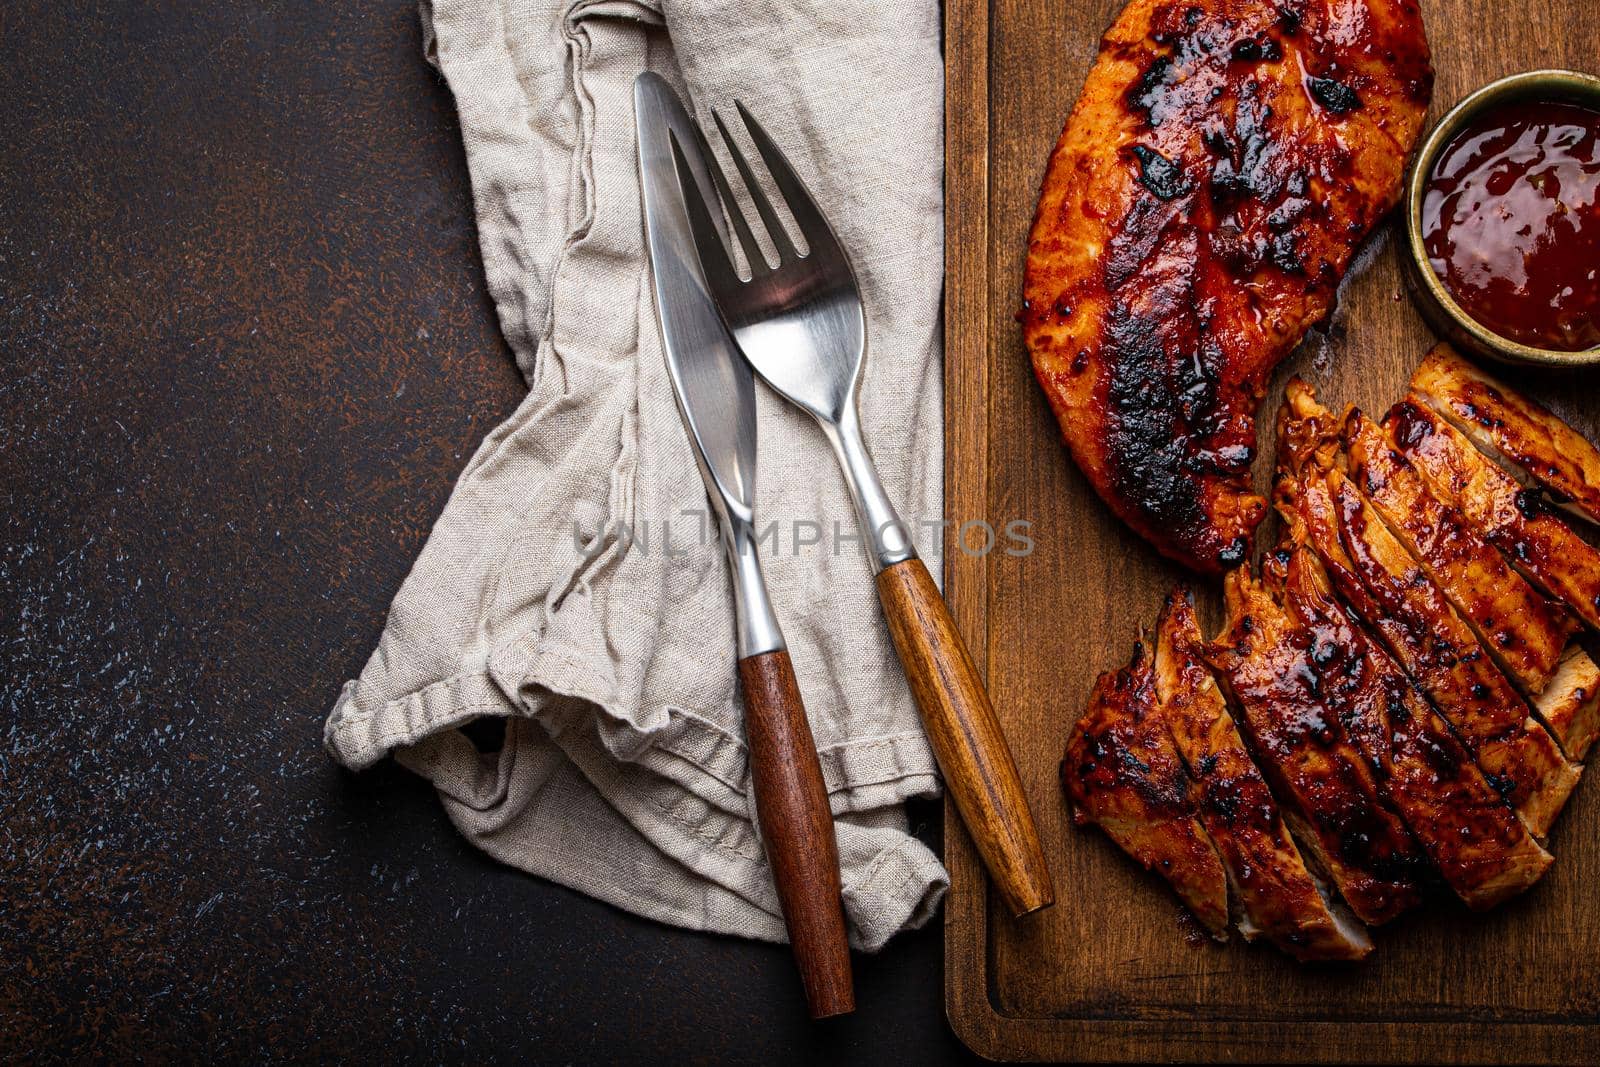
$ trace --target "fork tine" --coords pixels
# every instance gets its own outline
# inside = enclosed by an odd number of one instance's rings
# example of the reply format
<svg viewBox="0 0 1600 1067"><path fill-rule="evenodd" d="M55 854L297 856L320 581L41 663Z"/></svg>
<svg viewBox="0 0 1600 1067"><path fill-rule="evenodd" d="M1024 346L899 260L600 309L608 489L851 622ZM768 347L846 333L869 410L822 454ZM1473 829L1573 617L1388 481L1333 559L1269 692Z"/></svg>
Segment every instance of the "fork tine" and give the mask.
<svg viewBox="0 0 1600 1067"><path fill-rule="evenodd" d="M843 257L844 252L825 217L812 198L803 182L789 163L782 151L744 106L736 100L734 105L756 148L771 175L811 253L831 243L833 252Z"/></svg>
<svg viewBox="0 0 1600 1067"><path fill-rule="evenodd" d="M693 132L718 196L746 258L752 279L771 269L738 203L734 198L725 174L699 124L695 123Z"/></svg>
<svg viewBox="0 0 1600 1067"><path fill-rule="evenodd" d="M737 143L731 135L719 112L713 109L711 115L748 192L754 206L778 253L780 263L798 258L798 254L786 231Z"/></svg>
<svg viewBox="0 0 1600 1067"><path fill-rule="evenodd" d="M680 187L693 240L707 283L714 295L726 292L744 283L737 273L682 149L675 133L668 130ZM717 164L707 156L708 166L715 172Z"/></svg>

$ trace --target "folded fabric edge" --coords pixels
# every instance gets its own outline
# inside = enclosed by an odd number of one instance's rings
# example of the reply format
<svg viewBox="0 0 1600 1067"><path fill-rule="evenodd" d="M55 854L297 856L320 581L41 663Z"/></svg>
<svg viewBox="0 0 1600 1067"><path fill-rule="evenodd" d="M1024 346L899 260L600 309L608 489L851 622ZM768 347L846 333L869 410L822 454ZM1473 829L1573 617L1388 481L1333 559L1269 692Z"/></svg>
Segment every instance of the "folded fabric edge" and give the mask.
<svg viewBox="0 0 1600 1067"><path fill-rule="evenodd" d="M361 706L358 679L346 682L324 725L324 748L335 761L355 771L365 770L403 746L413 745L428 736L484 716L525 716L540 720L539 709L511 700L490 668L469 669L373 707ZM593 703L605 714L608 727L630 734L621 762L641 763L727 808L731 797L742 797L747 755L743 739L720 730L709 719L684 708L665 706L665 727L643 732L616 711L569 683L573 665L568 658L518 654L514 671L521 694L540 690ZM907 799L939 796L942 783L924 736L915 732L850 739L823 747L819 752L835 815L881 808Z"/></svg>
<svg viewBox="0 0 1600 1067"><path fill-rule="evenodd" d="M502 863L598 899L625 912L684 929L779 943L788 939L769 883L770 869L752 856L745 857L735 884L712 879L680 861L648 836L640 837L669 883L668 871L681 870L683 877L701 884L703 895L692 905L670 894L660 897L640 893L636 886L604 876L605 865L586 862L557 846L528 851L526 834L485 826L472 809L441 789L442 805L455 826L471 843ZM872 848L885 837L882 829L858 825L846 818L838 821L842 858L842 891L852 947L866 953L878 953L897 932L923 927L936 912L948 888L948 876L937 857L919 839L899 832L886 847ZM396 754L401 763L425 777L434 757L424 752L442 737ZM468 743L457 735L444 747ZM511 774L502 768L502 785ZM596 796L610 802L603 789ZM752 894L751 883L761 888Z"/></svg>
<svg viewBox="0 0 1600 1067"><path fill-rule="evenodd" d="M852 918L852 942L862 951L875 954L896 934L904 930L921 928L932 918L949 887L949 875L937 857L918 839L909 835L900 842L882 851L870 861L863 877L853 884L847 880L843 888L847 911Z"/></svg>
<svg viewBox="0 0 1600 1067"><path fill-rule="evenodd" d="M509 767L516 739L508 733L507 751L480 756L457 727L486 714L537 720L512 702L486 673L466 672L389 702L378 714L355 709L355 683L347 683L324 731L332 758L353 769L367 768L389 754L436 786L453 822L473 843L503 862L593 896L631 912L679 926L776 941L784 938L776 918L765 865L750 848L742 858L744 889L725 885L775 922L705 927L703 914L681 914L643 901L628 889L568 863L541 869L516 860L497 846L499 819L492 813L507 802ZM848 822L848 813L840 818L845 904L851 920L852 941L861 951L876 952L899 930L920 927L937 911L949 878L936 856L910 833L899 834L890 846L870 852L880 835ZM616 794L626 765L607 760L595 767L600 750L591 738L576 765L618 815L634 805L593 781L597 773ZM885 784L866 787L884 797L878 809L901 805L907 796L937 795L937 779L930 775L903 779L893 792L881 792ZM689 796L696 794L680 780L682 769L692 765L664 750L641 762L637 770L666 778ZM745 813L698 797L699 804L684 806L722 822L747 823ZM675 812L675 831L694 832L682 822L686 812ZM684 864L655 845L663 860ZM663 769L679 770L679 775L663 776ZM668 764L653 757L673 757Z"/></svg>
<svg viewBox="0 0 1600 1067"><path fill-rule="evenodd" d="M574 726L573 717L555 712L545 698L571 697L601 712L601 720L587 714L576 718L578 728L595 733L616 760L643 765L726 807L728 796L740 798L739 813L748 814L745 792L748 754L744 738L721 728L709 717L678 705L662 705L656 716L663 724L642 729L608 694L591 685L592 668L579 653L531 636L502 645L490 658L488 669L504 693L514 693L523 710L558 738ZM833 814L878 809L913 798L938 796L941 787L937 765L924 734L917 731L842 740L818 749ZM687 778L678 769L679 763L690 772Z"/></svg>

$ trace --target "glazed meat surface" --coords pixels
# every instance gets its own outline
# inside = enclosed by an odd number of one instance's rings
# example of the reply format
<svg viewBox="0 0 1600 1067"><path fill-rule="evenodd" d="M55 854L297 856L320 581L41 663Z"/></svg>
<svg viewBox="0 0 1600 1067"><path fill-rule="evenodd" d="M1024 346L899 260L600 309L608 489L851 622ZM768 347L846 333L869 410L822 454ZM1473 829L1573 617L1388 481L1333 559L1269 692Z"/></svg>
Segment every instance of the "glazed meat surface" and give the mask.
<svg viewBox="0 0 1600 1067"><path fill-rule="evenodd" d="M1439 346L1418 367L1408 394L1379 421L1351 406L1330 411L1298 377L1288 383L1275 426L1278 452L1271 497L1281 521L1278 546L1224 574L1226 623L1215 639L1205 640L1187 590L1170 593L1158 620L1153 651L1140 644L1128 669L1100 677L1090 710L1075 728L1061 770L1080 822L1098 821L1123 849L1168 878L1204 925L1218 934L1231 919L1247 940L1265 939L1300 960L1361 960L1372 950L1365 924L1382 925L1446 887L1471 909L1488 909L1534 886L1554 863L1543 841L1582 777L1584 756L1600 742L1600 667L1590 653L1600 628L1600 551L1590 526L1565 519L1600 511L1600 453L1558 418Z"/></svg>
<svg viewBox="0 0 1600 1067"><path fill-rule="evenodd" d="M1527 693L1538 695L1549 685L1578 623L1569 612L1540 593L1467 523L1463 515L1437 498L1407 459L1397 451L1383 428L1357 410L1343 421L1342 436L1353 481L1476 632L1502 669Z"/></svg>
<svg viewBox="0 0 1600 1067"><path fill-rule="evenodd" d="M1600 552L1552 514L1536 492L1522 486L1480 451L1458 430L1413 393L1391 409L1382 424L1399 450L1425 479L1433 493L1452 505L1493 545L1535 583L1567 605L1590 626L1600 628Z"/></svg>
<svg viewBox="0 0 1600 1067"><path fill-rule="evenodd" d="M1497 791L1510 803L1534 834L1545 835L1577 783L1581 769L1566 760L1553 737L1531 717L1529 705L1497 669L1453 608L1337 471L1304 473L1291 496L1283 494L1283 507L1304 521L1304 535L1325 562L1343 599L1362 617L1434 701Z"/></svg>
<svg viewBox="0 0 1600 1067"><path fill-rule="evenodd" d="M1534 589L1503 556L1466 525L1464 518L1434 497L1405 457L1395 450L1383 429L1356 410L1345 422L1343 434L1353 479L1393 533L1401 539L1473 629L1482 646L1507 676L1533 699L1534 708L1572 760L1582 760L1600 734L1600 667L1572 637L1579 626L1572 614Z"/></svg>
<svg viewBox="0 0 1600 1067"><path fill-rule="evenodd" d="M1381 788L1447 884L1472 909L1486 909L1530 887L1553 860L1534 840L1441 719L1415 689L1394 661L1369 638L1338 601L1315 553L1302 546L1295 549L1285 565L1285 601L1295 619L1311 636L1311 648L1322 698L1364 756L1378 769Z"/></svg>
<svg viewBox="0 0 1600 1067"><path fill-rule="evenodd" d="M1337 465L1339 439L1331 434L1318 438L1313 428L1337 425L1331 413L1319 406L1304 383L1292 382L1280 417L1280 441L1285 444L1276 492L1279 509L1297 541L1315 550L1343 601L1376 633L1400 664L1430 696L1497 791L1509 801L1532 833L1545 834L1577 783L1581 769L1567 761L1552 736L1530 716L1529 705L1494 664L1469 627L1403 544L1395 537Z"/></svg>
<svg viewBox="0 0 1600 1067"><path fill-rule="evenodd" d="M1165 877L1199 923L1220 940L1229 923L1227 880L1222 864L1198 819L1190 781L1159 711L1154 671L1149 654L1141 642L1127 668L1099 676L1088 707L1071 732L1060 768L1062 783L1073 804L1077 824L1096 823L1126 854Z"/></svg>
<svg viewBox="0 0 1600 1067"><path fill-rule="evenodd" d="M1247 751L1218 686L1196 651L1202 639L1190 600L1181 589L1170 594L1157 625L1155 668L1159 708L1185 766L1196 786L1198 814L1225 867L1239 915L1239 930L1249 939L1264 938L1299 960L1347 960L1364 958L1373 948L1365 930L1337 900L1329 902L1309 873L1264 778Z"/></svg>
<svg viewBox="0 0 1600 1067"><path fill-rule="evenodd" d="M1545 408L1509 389L1456 354L1448 345L1440 344L1429 353L1411 378L1412 391L1448 420L1482 450L1519 474L1525 483L1542 485L1556 495L1558 501L1590 520L1600 522L1600 450Z"/></svg>
<svg viewBox="0 0 1600 1067"><path fill-rule="evenodd" d="M1291 616L1268 586L1243 567L1225 576L1224 590L1229 616L1227 628L1207 649L1207 660L1242 711L1242 722L1260 766L1284 807L1284 814L1299 841L1329 875L1353 912L1366 923L1382 924L1419 902L1426 865L1409 830L1382 798L1373 767L1355 745L1321 693L1321 668L1311 634Z"/></svg>
<svg viewBox="0 0 1600 1067"><path fill-rule="evenodd" d="M1420 14L1415 0L1211 0L1202 4L1131 0L1102 39L1100 53L1049 162L1030 239L1022 318L1033 365L1076 462L1113 511L1167 556L1210 574L1243 562L1267 503L1248 489L1255 438L1254 415L1272 368L1329 309L1353 250L1397 199L1402 170L1430 98L1432 75Z"/></svg>

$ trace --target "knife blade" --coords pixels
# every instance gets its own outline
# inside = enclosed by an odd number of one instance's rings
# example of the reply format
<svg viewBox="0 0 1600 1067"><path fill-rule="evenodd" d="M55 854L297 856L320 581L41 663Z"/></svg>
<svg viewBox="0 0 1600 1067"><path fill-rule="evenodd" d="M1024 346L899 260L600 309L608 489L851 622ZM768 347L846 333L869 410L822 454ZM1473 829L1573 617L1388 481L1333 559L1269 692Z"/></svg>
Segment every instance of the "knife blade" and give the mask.
<svg viewBox="0 0 1600 1067"><path fill-rule="evenodd" d="M668 373L687 434L719 528L732 579L738 663L756 813L784 919L812 1017L818 1018L852 1012L854 1003L834 827L814 743L782 632L767 596L753 534L757 451L754 376L728 335L707 288L691 235L677 160L704 195L712 189L701 132L665 79L647 71L635 80L635 107L646 243L652 270L652 287Z"/></svg>
<svg viewBox="0 0 1600 1067"><path fill-rule="evenodd" d="M781 630L766 598L752 540L757 438L753 375L734 347L710 297L691 239L673 155L675 143L702 189L711 182L698 147L699 130L665 80L647 72L635 81L635 101L647 245L653 270L653 286L668 372L693 451L725 541L733 542L738 551L732 556L739 657L785 648Z"/></svg>

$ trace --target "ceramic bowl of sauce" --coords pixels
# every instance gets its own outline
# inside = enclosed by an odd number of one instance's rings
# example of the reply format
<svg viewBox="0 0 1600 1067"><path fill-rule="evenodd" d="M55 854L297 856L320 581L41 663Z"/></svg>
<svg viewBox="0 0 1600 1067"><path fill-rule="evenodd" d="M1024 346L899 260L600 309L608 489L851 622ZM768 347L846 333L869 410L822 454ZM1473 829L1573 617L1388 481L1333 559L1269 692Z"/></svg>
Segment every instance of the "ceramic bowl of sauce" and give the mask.
<svg viewBox="0 0 1600 1067"><path fill-rule="evenodd" d="M1567 366L1600 365L1600 78L1572 71L1544 69L1496 80L1464 98L1433 127L1412 162L1406 180L1407 275L1418 303L1436 329L1457 344L1498 359L1517 363Z"/></svg>

